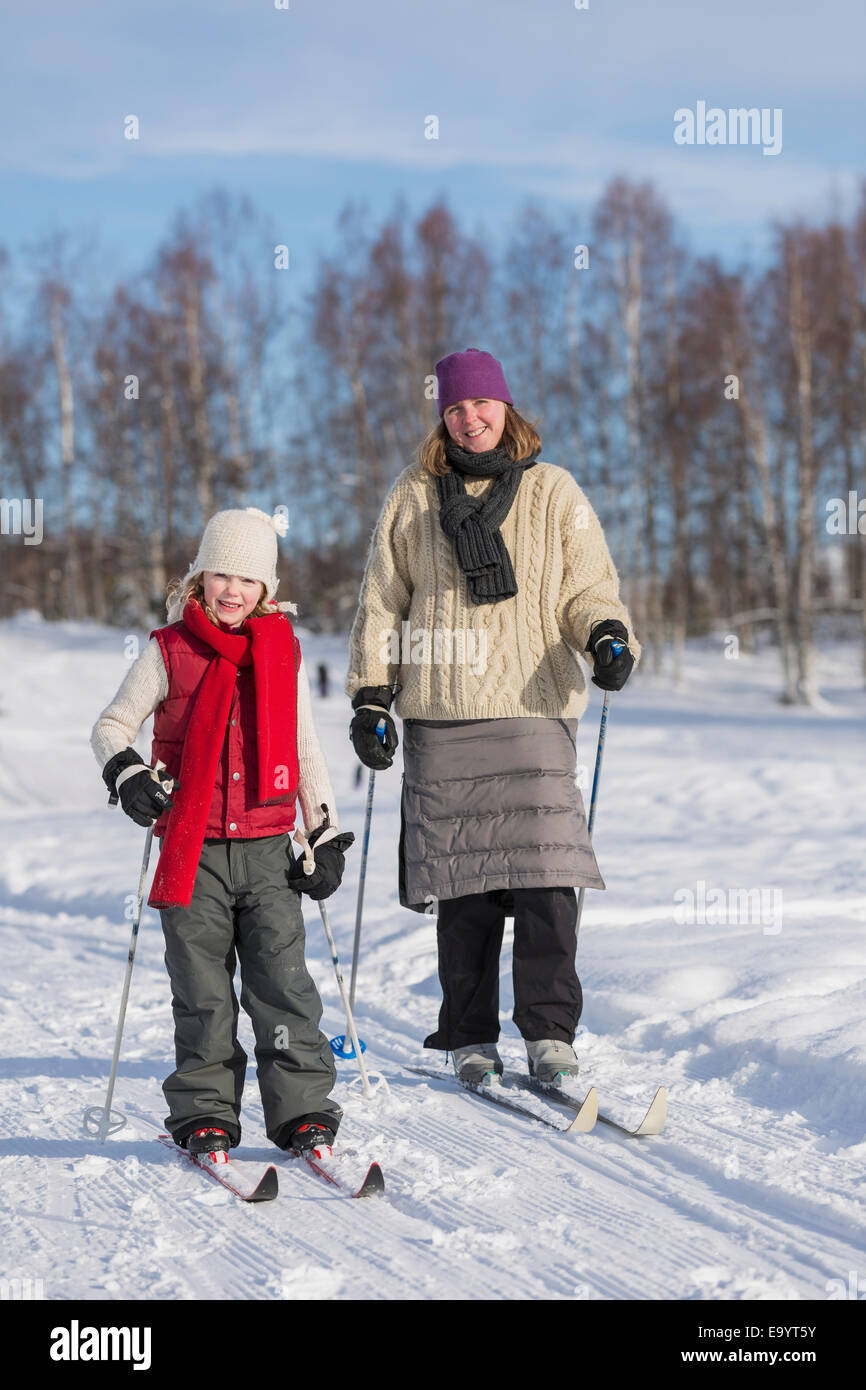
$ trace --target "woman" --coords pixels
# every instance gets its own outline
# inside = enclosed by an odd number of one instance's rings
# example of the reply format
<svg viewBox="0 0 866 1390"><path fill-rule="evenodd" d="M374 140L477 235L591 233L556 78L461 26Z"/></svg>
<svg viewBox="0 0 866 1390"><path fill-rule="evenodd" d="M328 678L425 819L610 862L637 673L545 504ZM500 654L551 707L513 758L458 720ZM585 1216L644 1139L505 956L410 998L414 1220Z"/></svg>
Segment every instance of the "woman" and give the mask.
<svg viewBox="0 0 866 1390"><path fill-rule="evenodd" d="M400 846L400 902L418 912L437 898L439 971L443 994L438 1027L424 1047L451 1051L459 1079L474 1084L503 1069L497 1049L499 956L506 913L514 916L514 1021L526 1042L530 1071L544 1085L579 1071L572 1045L583 1003L576 967L576 885L604 888L591 846L575 774L577 724L588 700L578 651L590 653L599 687L620 690L640 654L600 524L580 488L565 469L539 460L540 438L514 407L500 363L486 352L471 349L446 356L436 364L440 421L391 488L374 531L352 634L346 692L353 700L352 741L362 763L377 770L391 766L398 739L389 706L404 720L404 773ZM375 730L384 717L384 744Z"/></svg>

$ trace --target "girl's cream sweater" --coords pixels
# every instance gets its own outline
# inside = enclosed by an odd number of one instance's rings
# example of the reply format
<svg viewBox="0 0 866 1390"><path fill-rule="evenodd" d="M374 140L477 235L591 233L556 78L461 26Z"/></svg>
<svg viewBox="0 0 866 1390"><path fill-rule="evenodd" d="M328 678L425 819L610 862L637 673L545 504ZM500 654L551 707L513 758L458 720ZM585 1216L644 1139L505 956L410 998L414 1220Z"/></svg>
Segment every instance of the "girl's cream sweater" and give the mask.
<svg viewBox="0 0 866 1390"><path fill-rule="evenodd" d="M441 530L436 480L417 463L405 468L393 484L373 532L355 621L351 632L346 693L352 698L361 687L400 684L393 711L401 717L439 720L529 716L579 718L589 701L583 667L575 652L592 662L585 649L592 626L606 619L618 619L627 627L629 647L637 662L641 650L620 597L618 577L599 522L583 491L564 468L541 461L525 471L501 533L513 565L519 593L510 599L476 606L469 602L465 576L457 563L453 543ZM467 492L483 496L492 479L465 477Z"/></svg>

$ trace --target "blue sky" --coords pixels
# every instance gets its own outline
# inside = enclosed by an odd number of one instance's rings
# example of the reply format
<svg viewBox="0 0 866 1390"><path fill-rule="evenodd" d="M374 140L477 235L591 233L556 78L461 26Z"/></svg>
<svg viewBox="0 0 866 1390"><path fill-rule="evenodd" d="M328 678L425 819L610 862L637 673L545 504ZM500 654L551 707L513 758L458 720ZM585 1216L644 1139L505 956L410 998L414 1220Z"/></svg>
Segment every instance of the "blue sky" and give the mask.
<svg viewBox="0 0 866 1390"><path fill-rule="evenodd" d="M849 214L866 171L866 9L861 0L728 0L591 0L588 12L570 0L289 0L289 9L275 9L274 0L150 0L145 4L3 0L0 4L0 241L13 252L59 228L100 246L99 265L111 278L144 265L178 210L215 185L250 195L291 248L294 265L305 279L332 235L336 214L348 197L366 199L376 218L391 210L398 193L418 212L443 192L467 229L498 237L527 197L536 197L576 229L613 174L651 180L669 204L692 247L734 263L743 254L761 254L772 219ZM710 105L782 108L783 152L767 158L758 147L678 147L673 140L673 112L702 100ZM123 119L131 113L140 119L141 139L123 139ZM439 140L424 139L424 120L438 116Z"/></svg>

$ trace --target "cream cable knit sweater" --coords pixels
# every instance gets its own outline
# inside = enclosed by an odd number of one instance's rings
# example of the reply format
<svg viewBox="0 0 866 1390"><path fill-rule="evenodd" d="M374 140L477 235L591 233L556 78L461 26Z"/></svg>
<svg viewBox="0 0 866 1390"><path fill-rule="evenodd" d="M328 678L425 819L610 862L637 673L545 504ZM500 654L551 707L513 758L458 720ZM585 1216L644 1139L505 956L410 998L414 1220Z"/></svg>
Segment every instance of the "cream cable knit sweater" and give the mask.
<svg viewBox="0 0 866 1390"><path fill-rule="evenodd" d="M618 619L627 627L629 647L637 662L641 651L619 592L618 578L598 518L578 484L564 468L541 461L525 472L501 532L513 564L519 592L513 599L477 606L469 603L466 579L456 561L453 545L441 529L436 481L417 463L405 468L393 484L373 533L356 616L351 634L346 692L351 698L361 687L402 684L393 707L399 717L441 720L528 716L580 718L589 702L583 667L574 652L583 653L592 625L606 619ZM484 495L492 479L465 477L467 492Z"/></svg>
<svg viewBox="0 0 866 1390"><path fill-rule="evenodd" d="M116 695L97 720L91 735L91 746L101 769L114 754L132 745L145 721L168 695L168 680L160 645L154 637L148 644L128 672ZM333 790L325 760L314 725L309 683L303 657L298 670L297 693L297 741L300 773L298 797L307 834L322 823L321 803L327 804L334 833L339 829ZM331 832L324 832L321 844L332 838Z"/></svg>

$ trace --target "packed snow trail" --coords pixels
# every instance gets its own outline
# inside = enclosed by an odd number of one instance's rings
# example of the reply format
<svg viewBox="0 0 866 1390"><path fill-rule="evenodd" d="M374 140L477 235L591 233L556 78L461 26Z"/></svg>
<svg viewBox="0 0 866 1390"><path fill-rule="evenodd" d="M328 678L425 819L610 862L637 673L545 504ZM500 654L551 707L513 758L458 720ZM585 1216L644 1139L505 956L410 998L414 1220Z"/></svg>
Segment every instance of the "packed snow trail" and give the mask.
<svg viewBox="0 0 866 1390"><path fill-rule="evenodd" d="M866 706L851 645L848 682L825 690L833 711L784 710L774 703L775 658L726 661L713 644L691 645L681 694L642 675L613 699L595 841L607 892L587 893L578 955L586 1005L577 1044L583 1078L611 1113L631 1120L661 1083L669 1089L664 1135L635 1142L599 1125L589 1134L567 1138L405 1069L445 1061L420 1047L439 1009L434 920L400 908L395 887L401 762L377 777L357 997L358 1027L391 1090L366 1103L340 1062L341 1145L381 1160L388 1191L374 1202L349 1202L266 1142L256 1088L251 1030L241 1014L241 1039L250 1055L241 1144L231 1158L252 1174L272 1160L279 1170L279 1198L247 1206L166 1151L155 1139L166 1115L159 1084L173 1065L171 1008L157 913L144 910L114 1104L129 1124L101 1145L81 1132L82 1111L104 1098L144 833L109 807L87 740L90 727L125 671L122 633L86 624L49 625L23 617L0 625L0 1081L3 1107L4 1279L38 1279L48 1299L421 1299L824 1298L864 1262L866 1203L862 1185L866 1043L862 769L866 762ZM344 828L362 831L367 772L356 787L342 682L344 643L300 634L308 661L328 660L336 693L314 703ZM309 959L323 998L328 1036L345 1029L317 908L304 900ZM359 854L348 852L346 882L327 905L344 966L350 960ZM515 1071L526 1068L521 1041L510 1022L510 922L502 955L502 1055ZM596 693L579 735L579 760L591 771L600 702ZM761 915L743 914L738 891L764 890ZM714 888L727 895L726 921L700 907Z"/></svg>

